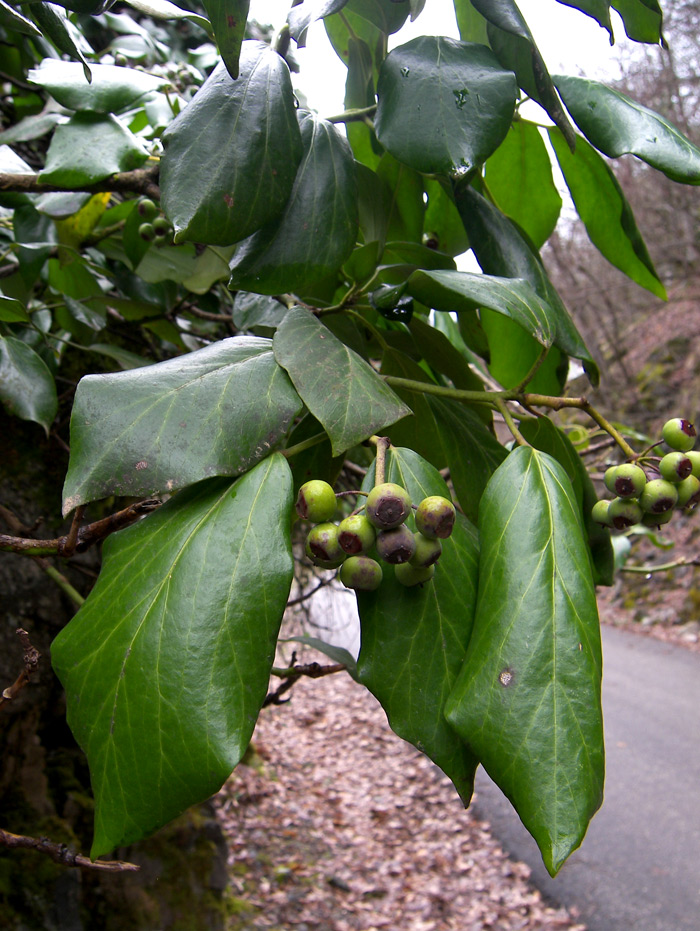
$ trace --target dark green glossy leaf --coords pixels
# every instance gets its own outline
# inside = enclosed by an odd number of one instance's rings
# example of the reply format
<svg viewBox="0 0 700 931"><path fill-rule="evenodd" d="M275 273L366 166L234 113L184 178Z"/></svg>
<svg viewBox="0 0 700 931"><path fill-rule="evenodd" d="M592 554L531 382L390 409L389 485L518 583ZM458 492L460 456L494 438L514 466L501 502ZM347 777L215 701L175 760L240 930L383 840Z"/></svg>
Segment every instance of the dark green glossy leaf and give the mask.
<svg viewBox="0 0 700 931"><path fill-rule="evenodd" d="M437 179L424 179L424 186L428 199L424 220L424 235L426 240L431 241L441 252L454 256L464 253L469 247L469 242L461 219L450 193L446 191Z"/></svg>
<svg viewBox="0 0 700 931"><path fill-rule="evenodd" d="M378 78L379 70L387 52L387 34L383 32L368 20L354 12L349 3L342 9L342 16L337 14L324 18L324 25L330 42L340 60L347 66L350 54L350 47L353 42L358 40L364 42L370 50L372 60L374 81Z"/></svg>
<svg viewBox="0 0 700 931"><path fill-rule="evenodd" d="M517 94L517 87L512 72L504 70L488 47L442 37L422 36L393 50L382 65L377 89L378 99L375 127L378 139L396 158L419 171L427 173L465 172L480 165L501 143L511 123Z"/></svg>
<svg viewBox="0 0 700 931"><path fill-rule="evenodd" d="M386 193L383 205L384 211L384 237L389 241L412 241L417 243L421 240L425 210L423 180L419 173L399 161L387 152L381 158L376 170L378 176L386 182Z"/></svg>
<svg viewBox="0 0 700 931"><path fill-rule="evenodd" d="M550 140L578 213L591 240L608 261L637 283L662 299L666 299L666 291L657 273L635 220L632 209L611 169L593 147L582 137L577 138L576 154L572 155L555 130L550 130Z"/></svg>
<svg viewBox="0 0 700 931"><path fill-rule="evenodd" d="M375 91L373 62L371 50L364 40L350 36L348 40L348 56L345 62L348 72L345 88L344 106L346 110L366 108L375 105ZM356 159L372 168L376 168L381 156L381 148L377 142L373 129L363 120L352 120L345 124L347 137Z"/></svg>
<svg viewBox="0 0 700 931"><path fill-rule="evenodd" d="M285 434L291 421L301 410L301 402L282 369L275 363L270 340L252 337L236 337L219 342L192 353L134 371L108 375L89 375L79 382L71 419L71 456L64 491L64 514L84 502L111 495L147 495L157 491L170 491L214 475L236 475L268 455Z"/></svg>
<svg viewBox="0 0 700 931"><path fill-rule="evenodd" d="M577 9L596 20L600 25L608 31L610 38L610 44L612 45L614 41L613 32L610 17L610 5L609 0L557 0L562 4Z"/></svg>
<svg viewBox="0 0 700 931"><path fill-rule="evenodd" d="M559 462L565 470L570 481L581 515L593 564L594 584L611 585L613 581L614 567L614 557L609 530L592 520L591 511L598 498L595 488L588 472L579 455L566 435L552 423L548 417L541 416L536 419L523 419L520 423L520 430L526 440L538 449L549 454Z"/></svg>
<svg viewBox="0 0 700 931"><path fill-rule="evenodd" d="M454 5L457 23L461 39L465 41L488 45L487 26L487 21L476 9L470 0L454 0Z"/></svg>
<svg viewBox="0 0 700 931"><path fill-rule="evenodd" d="M502 66L515 72L519 85L546 110L552 120L562 131L569 144L573 145L574 132L558 97L545 63L540 53L527 23L514 0L472 0L473 5L488 21L487 31L490 44Z"/></svg>
<svg viewBox="0 0 700 931"><path fill-rule="evenodd" d="M62 7L52 3L39 2L31 5L29 9L32 17L45 36L50 39L59 51L64 53L72 59L82 64L84 76L89 83L92 79L92 73L84 56L67 27L67 18Z"/></svg>
<svg viewBox="0 0 700 931"><path fill-rule="evenodd" d="M559 217L562 201L553 179L550 159L538 126L520 119L512 125L505 140L486 163L486 182L490 194L499 208L526 232L537 248L541 247L553 231Z"/></svg>
<svg viewBox="0 0 700 931"><path fill-rule="evenodd" d="M403 26L410 11L409 4L403 0L399 3L394 0L349 0L344 13L355 14L369 22L386 35L395 33Z"/></svg>
<svg viewBox="0 0 700 931"><path fill-rule="evenodd" d="M0 321L9 323L20 322L29 322L30 317L22 303L18 299L0 295Z"/></svg>
<svg viewBox="0 0 700 931"><path fill-rule="evenodd" d="M551 346L554 337L552 310L527 281L515 278L508 278L458 271L428 271L418 270L409 277L408 291L418 300L436 310L453 312L478 308L489 308L513 320L523 328L543 346Z"/></svg>
<svg viewBox="0 0 700 931"><path fill-rule="evenodd" d="M305 44L305 37L309 26L317 20L338 12L345 6L348 0L306 0L291 9L287 17L291 35L302 48Z"/></svg>
<svg viewBox="0 0 700 931"><path fill-rule="evenodd" d="M78 187L100 181L118 172L131 170L140 166L148 158L148 153L142 142L135 136L115 116L90 113L76 113L69 122L56 128L47 153L46 164L39 177L43 183L69 187Z"/></svg>
<svg viewBox="0 0 700 931"><path fill-rule="evenodd" d="M160 180L163 210L174 225L178 241L184 239L216 245L229 245L245 238L281 214L291 192L302 153L302 146L288 66L279 55L260 42L246 41L242 46L239 78L234 82L222 64L215 70L182 113L176 118L163 135L165 150L161 163Z"/></svg>
<svg viewBox="0 0 700 931"><path fill-rule="evenodd" d="M294 386L309 410L320 422L330 437L334 456L341 453L410 413L410 411L364 360L332 334L319 320L306 310L297 307L290 310L276 332L273 343L276 361L288 372Z"/></svg>
<svg viewBox="0 0 700 931"><path fill-rule="evenodd" d="M104 546L104 563L98 582L82 608L52 644L52 663L66 690L69 725L88 758L96 807L93 858L153 832L193 804L215 793L245 753L267 689L279 626L291 584L293 564L288 530L292 503L291 476L284 457L274 454L235 482L212 479L181 492L145 520L108 538Z"/></svg>
<svg viewBox="0 0 700 931"><path fill-rule="evenodd" d="M88 83L81 64L54 59L45 59L38 67L29 71L28 80L43 87L63 106L73 110L85 110L104 114L121 112L135 107L149 95L167 84L167 80L134 69L102 64L91 64L92 81Z"/></svg>
<svg viewBox="0 0 700 931"><path fill-rule="evenodd" d="M210 35L214 32L207 18L197 13L181 7L166 0L127 0L129 6L157 20L180 20L187 19L199 26ZM107 0L108 4L112 0Z"/></svg>
<svg viewBox="0 0 700 931"><path fill-rule="evenodd" d="M233 321L238 330L245 332L256 327L264 327L270 329L275 329L283 319L288 309L285 305L270 297L241 291L235 295L233 310Z"/></svg>
<svg viewBox="0 0 700 931"><path fill-rule="evenodd" d="M539 845L546 867L553 876L582 840L590 820L602 801L604 759L600 685L602 667L598 616L589 559L578 507L565 471L552 457L528 447L519 447L500 466L482 498L479 515L480 545L478 598L474 629L462 670L447 705L447 717L515 807L521 819Z"/></svg>
<svg viewBox="0 0 700 931"><path fill-rule="evenodd" d="M230 263L231 275L228 288L267 294L293 292L338 270L353 249L358 231L356 186L352 154L347 142L334 126L310 113L306 113L300 118L303 154L288 202L281 216L240 244Z"/></svg>
<svg viewBox="0 0 700 931"><path fill-rule="evenodd" d="M654 44L660 43L664 45L662 33L663 17L661 8L657 0L611 0L611 6L619 13L622 18L627 36L636 41Z"/></svg>
<svg viewBox="0 0 700 931"><path fill-rule="evenodd" d="M245 35L246 25L250 4L249 0L202 0L205 9L212 26L222 59L231 77L235 80L239 74L239 59L243 40Z"/></svg>
<svg viewBox="0 0 700 931"><path fill-rule="evenodd" d="M54 380L47 366L38 354L22 341L13 337L0 337L0 401L9 413L21 419L34 422L42 426L47 434L57 412L57 398Z"/></svg>
<svg viewBox="0 0 700 931"><path fill-rule="evenodd" d="M378 698L394 731L424 752L450 777L465 805L470 801L477 761L446 724L443 714L444 705L459 672L471 631L476 596L478 545L475 528L460 515L451 538L447 539L432 582L408 589L395 580L392 566L383 565L384 579L377 592L357 594L361 625L361 649L357 664L357 678ZM406 487L414 504L429 495L450 496L447 487L437 471L411 449L393 448L388 453L386 479ZM372 488L373 469L363 484L364 489Z"/></svg>
<svg viewBox="0 0 700 931"><path fill-rule="evenodd" d="M552 310L549 322L554 334L554 345L566 354L582 361L589 378L594 386L598 384L599 374L597 366L547 274L537 251L525 235L500 211L470 187L458 187L455 193L455 200L476 258L485 274L525 279Z"/></svg>
<svg viewBox="0 0 700 931"><path fill-rule="evenodd" d="M676 182L700 185L700 150L683 135L676 127L663 117L619 92L598 82L571 76L555 76L557 87L573 119L592 145L609 157L618 157L624 154L634 154Z"/></svg>
<svg viewBox="0 0 700 931"><path fill-rule="evenodd" d="M4 28L16 31L25 35L36 36L40 36L41 32L32 21L24 16L10 5L0 0L0 23Z"/></svg>

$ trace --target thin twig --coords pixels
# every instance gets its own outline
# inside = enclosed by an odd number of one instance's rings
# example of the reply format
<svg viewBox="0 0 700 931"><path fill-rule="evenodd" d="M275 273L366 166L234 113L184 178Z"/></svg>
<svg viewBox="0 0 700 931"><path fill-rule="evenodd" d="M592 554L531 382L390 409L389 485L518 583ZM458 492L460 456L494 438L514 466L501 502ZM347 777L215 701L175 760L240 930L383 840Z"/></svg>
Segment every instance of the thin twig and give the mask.
<svg viewBox="0 0 700 931"><path fill-rule="evenodd" d="M41 654L32 646L27 631L22 628L17 628L16 632L24 649L24 654L23 658L24 666L14 683L5 689L0 695L0 706L6 702L12 701L16 696L25 686L29 681L33 673L36 671Z"/></svg>
<svg viewBox="0 0 700 931"><path fill-rule="evenodd" d="M17 835L0 828L0 845L10 848L32 849L45 854L52 860L61 865L95 871L115 873L128 871L132 872L141 870L139 865L125 861L90 860L87 856L75 853L67 846L44 837L39 838L22 835Z"/></svg>
<svg viewBox="0 0 700 931"><path fill-rule="evenodd" d="M40 193L73 191L90 193L113 192L141 194L159 200L160 190L156 182L159 174L159 163L157 162L143 168L117 173L104 180L85 185L65 186L42 183L39 174L20 174L0 173L0 192Z"/></svg>
<svg viewBox="0 0 700 931"><path fill-rule="evenodd" d="M319 678L324 676L338 673L346 670L345 664L336 664L323 666L315 662L303 665L295 665L294 660L295 654L293 654L293 666L284 669L272 667L271 673L285 680L274 692L269 693L264 700L262 707L267 707L271 705L279 705L287 703L290 699L282 699L283 695L292 688L295 683L302 677Z"/></svg>

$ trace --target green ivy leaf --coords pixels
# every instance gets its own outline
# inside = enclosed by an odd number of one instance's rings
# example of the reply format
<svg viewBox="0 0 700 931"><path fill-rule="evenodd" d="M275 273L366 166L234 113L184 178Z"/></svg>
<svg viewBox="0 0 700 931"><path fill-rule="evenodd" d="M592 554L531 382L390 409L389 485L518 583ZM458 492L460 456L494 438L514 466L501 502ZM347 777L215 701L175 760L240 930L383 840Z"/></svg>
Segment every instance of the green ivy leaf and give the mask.
<svg viewBox="0 0 700 931"><path fill-rule="evenodd" d="M131 170L140 166L149 156L143 143L126 128L117 117L86 112L75 114L68 123L57 126L48 149L45 168L40 172L39 179L42 183L68 187L77 187L102 180L118 172Z"/></svg>
<svg viewBox="0 0 700 931"><path fill-rule="evenodd" d="M478 544L475 528L460 514L453 533L443 544L443 552L432 581L422 586L407 588L396 581L392 566L383 565L384 579L377 592L357 593L362 644L357 663L357 678L380 700L393 731L429 756L451 779L465 805L470 801L477 761L447 725L443 716L444 705L459 672L471 631L476 599ZM386 480L405 486L415 504L430 494L450 497L447 487L437 471L411 449L393 448L388 452ZM372 469L362 486L367 490L372 487L375 475Z"/></svg>
<svg viewBox="0 0 700 931"><path fill-rule="evenodd" d="M22 419L34 422L42 426L47 434L57 412L57 397L54 379L45 363L37 353L22 341L13 337L0 337L0 401L9 413Z"/></svg>
<svg viewBox="0 0 700 931"><path fill-rule="evenodd" d="M454 256L460 255L468 250L469 242L462 222L451 195L437 179L425 178L424 183L425 192L428 198L423 227L426 239L435 241L439 250L449 255Z"/></svg>
<svg viewBox="0 0 700 931"><path fill-rule="evenodd" d="M551 308L550 325L554 333L553 344L566 354L582 361L591 383L595 386L600 380L597 366L546 272L536 248L520 230L500 211L472 188L457 185L455 192L455 200L478 262L485 274L525 279L540 297Z"/></svg>
<svg viewBox="0 0 700 931"><path fill-rule="evenodd" d="M82 52L70 31L73 27L61 7L53 3L38 2L29 7L31 15L43 34L50 39L59 51L64 53L72 59L81 63L86 80L91 83L92 77L92 72Z"/></svg>
<svg viewBox="0 0 700 931"><path fill-rule="evenodd" d="M553 876L582 840L590 819L602 802L604 759L600 686L602 666L598 615L589 559L577 505L565 472L553 458L528 447L519 447L504 462L493 477L480 503L480 546L478 598L473 633L459 678L447 704L447 717L515 807L521 819L539 845L547 869Z"/></svg>
<svg viewBox="0 0 700 931"><path fill-rule="evenodd" d="M392 50L382 65L377 89L378 103L375 124L377 138L396 158L420 172L429 173L467 172L484 162L504 139L512 120L517 93L517 86L512 72L504 70L488 47L442 37L422 36Z"/></svg>
<svg viewBox="0 0 700 931"><path fill-rule="evenodd" d="M167 78L154 76L134 69L102 64L91 64L92 81L88 83L80 64L56 59L45 59L38 67L29 71L28 80L44 88L64 107L74 110L82 110L105 114L116 113L131 109L143 102L145 98L168 83Z"/></svg>
<svg viewBox="0 0 700 931"><path fill-rule="evenodd" d="M338 270L354 248L358 229L356 186L352 153L346 139L340 135L333 125L308 112L300 117L303 154L288 202L281 216L240 244L230 263L231 274L229 288L272 295L296 291Z"/></svg>
<svg viewBox="0 0 700 931"><path fill-rule="evenodd" d="M103 570L85 604L52 644L52 663L66 691L69 725L88 758L96 807L93 858L148 835L186 809L217 791L245 752L267 689L279 626L290 589L293 565L288 527L291 518L292 490L289 468L281 455L272 455L235 482L212 479L181 492L145 520L108 538L104 546Z"/></svg>
<svg viewBox="0 0 700 931"><path fill-rule="evenodd" d="M346 110L366 108L375 105L375 91L373 62L371 50L364 40L351 37L348 40L348 57L345 63L348 70L345 87L344 106ZM373 129L360 119L346 122L345 130L354 155L356 159L374 169L379 162L381 155L381 148L378 144Z"/></svg>
<svg viewBox="0 0 700 931"><path fill-rule="evenodd" d="M281 213L290 195L302 153L302 142L296 117L289 69L281 57L262 43L247 40L242 46L239 78L234 82L223 65L217 67L190 103L163 134L164 154L161 161L160 178L163 210L174 225L177 240L185 239L215 245L230 245L249 236Z"/></svg>
<svg viewBox="0 0 700 931"><path fill-rule="evenodd" d="M345 6L348 0L305 0L291 9L287 17L291 35L300 47L305 46L306 33L310 25L317 20L338 12Z"/></svg>
<svg viewBox="0 0 700 931"><path fill-rule="evenodd" d="M250 3L249 0L203 0L203 5L211 23L222 58L231 78L236 79L239 74L239 60L242 44L245 34Z"/></svg>
<svg viewBox="0 0 700 931"><path fill-rule="evenodd" d="M611 5L621 16L627 36L634 41L655 44L664 44L662 32L663 16L661 8L657 0L612 0Z"/></svg>
<svg viewBox="0 0 700 931"><path fill-rule="evenodd" d="M24 322L29 322L30 318L23 304L17 299L0 295L0 320L7 323Z"/></svg>
<svg viewBox="0 0 700 931"><path fill-rule="evenodd" d="M553 179L550 159L538 125L520 119L512 125L505 140L486 163L486 182L490 194L499 208L526 232L536 247L540 248L553 232L560 214L562 201Z"/></svg>
<svg viewBox="0 0 700 931"><path fill-rule="evenodd" d="M199 26L206 32L211 35L213 30L207 18L199 14L183 8L166 0L126 0L129 6L154 19L167 20L180 20L187 19Z"/></svg>
<svg viewBox="0 0 700 931"><path fill-rule="evenodd" d="M276 331L273 343L276 361L288 372L294 386L309 410L321 423L331 439L333 455L337 455L407 415L411 412L364 360L336 337L313 315L299 306L290 310Z"/></svg>
<svg viewBox="0 0 700 931"><path fill-rule="evenodd" d="M11 6L2 0L0 0L0 25L7 29L31 36L41 36L41 32L31 20L25 17Z"/></svg>
<svg viewBox="0 0 700 931"><path fill-rule="evenodd" d="M173 490L214 475L236 475L270 454L300 410L302 404L284 372L275 361L270 340L253 337L235 337L209 345L203 349L152 366L109 375L93 375L83 378L78 385L71 420L71 455L64 490L64 515L80 504L112 494L137 496Z"/></svg>
<svg viewBox="0 0 700 931"><path fill-rule="evenodd" d="M610 15L610 5L609 0L557 0L562 4L579 10L597 21L599 25L606 29L609 34L610 40L610 45L614 44L614 39Z"/></svg>
<svg viewBox="0 0 700 931"><path fill-rule="evenodd" d="M484 45L488 45L487 22L485 18L475 8L470 0L454 0L454 5L457 23L461 39L465 41L478 43Z"/></svg>
<svg viewBox="0 0 700 931"><path fill-rule="evenodd" d="M700 150L671 123L663 117L621 93L598 82L583 78L568 76L555 76L555 82L567 108L578 126L592 145L609 157L618 157L624 154L633 154L663 173L672 180L681 183L700 184Z"/></svg>
<svg viewBox="0 0 700 931"><path fill-rule="evenodd" d="M581 137L577 137L576 153L572 155L555 129L549 131L550 140L578 213L592 242L605 258L632 280L662 299L667 299L666 290L657 273L635 220L632 209L611 169L591 145Z"/></svg>

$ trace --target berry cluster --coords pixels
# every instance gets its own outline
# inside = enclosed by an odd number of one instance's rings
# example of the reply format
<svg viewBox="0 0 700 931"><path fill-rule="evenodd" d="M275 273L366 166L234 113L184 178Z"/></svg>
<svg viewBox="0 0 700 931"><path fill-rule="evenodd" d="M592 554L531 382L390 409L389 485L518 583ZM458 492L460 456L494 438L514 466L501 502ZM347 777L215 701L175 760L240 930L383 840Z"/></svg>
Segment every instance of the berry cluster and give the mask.
<svg viewBox="0 0 700 931"><path fill-rule="evenodd" d="M138 227L138 235L147 242L152 242L157 246L167 245L172 242L173 228L169 220L161 214L159 208L153 200L144 197L139 200L136 208L139 215L145 221Z"/></svg>
<svg viewBox="0 0 700 931"><path fill-rule="evenodd" d="M393 566L397 580L406 587L426 583L433 577L436 563L442 552L441 540L451 536L456 517L455 508L449 500L440 496L427 496L415 508L415 533L404 523L414 509L407 491L396 483L383 483L375 486L365 499L364 512L354 512L337 524L333 522L337 507L337 498L331 486L323 480L311 480L300 488L295 509L299 516L316 524L309 532L306 541L306 555L318 566L329 569L340 568L339 578L347 588L368 591L376 590L382 582L383 571L379 561L374 556Z"/></svg>
<svg viewBox="0 0 700 931"><path fill-rule="evenodd" d="M693 509L700 501L700 452L694 450L696 431L692 423L678 417L666 422L662 431L663 440L671 450L652 465L656 476L650 479L641 465L630 462L607 469L604 476L605 485L616 497L611 500L598 500L592 510L593 519L601 524L621 531L640 523L651 528L669 522L675 509Z"/></svg>

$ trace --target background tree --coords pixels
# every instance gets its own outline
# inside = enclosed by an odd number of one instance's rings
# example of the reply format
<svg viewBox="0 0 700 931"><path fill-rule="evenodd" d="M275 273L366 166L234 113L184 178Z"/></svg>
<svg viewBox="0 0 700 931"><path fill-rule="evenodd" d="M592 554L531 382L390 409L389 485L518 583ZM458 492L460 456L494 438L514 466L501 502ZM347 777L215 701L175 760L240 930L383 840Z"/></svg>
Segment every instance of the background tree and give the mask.
<svg viewBox="0 0 700 931"><path fill-rule="evenodd" d="M216 791L245 753L267 691L278 633L294 574L292 511L330 526L303 531L310 560L357 590L363 638L359 658L324 648L381 701L393 729L438 763L467 805L479 761L511 799L553 875L580 841L602 798L601 656L594 588L613 578L609 525L627 526L630 503L612 478L617 510L593 520L596 491L568 435L547 415L571 408L612 437L622 457L658 475L660 439L639 451L584 397L566 396L569 361L577 359L595 386L599 367L550 279L538 251L553 232L561 207L543 137L547 137L590 236L607 260L657 295L665 291L624 194L603 156L634 155L677 184L700 183L700 152L671 122L599 83L549 74L516 3L454 0L462 41L423 35L387 53L388 38L424 3L356 0L296 4L273 44L245 37L248 3L204 4L206 16L158 0L115 10L87 4L70 14L50 4L3 8L7 127L0 138L4 260L0 268L0 395L18 445L28 436L28 460L18 454L2 546L14 562L32 558L79 610L51 645L52 663L66 691L68 724L87 757L95 803L93 858L141 839ZM319 17L348 72L344 113L328 119L297 106L287 56ZM30 530L39 482L22 499L16 487L58 451L67 463L61 510L71 523L43 538ZM456 522L434 567L405 564L416 539L426 549L421 501L437 497L457 502ZM655 0L624 5L625 29L638 42L660 43L663 17ZM367 511L362 575L338 548L333 519ZM307 480L333 484L328 513L309 511ZM414 506L387 520L387 497L372 490L389 482ZM636 488L648 523L662 523L658 497ZM609 4L570 3L610 30ZM683 422L666 441L685 453L695 431ZM541 127L520 112L526 95L549 117ZM483 273L457 270L455 257L470 247ZM680 506L692 506L700 480L687 475ZM104 542L97 581L95 547ZM277 670L288 681L301 672Z"/></svg>

